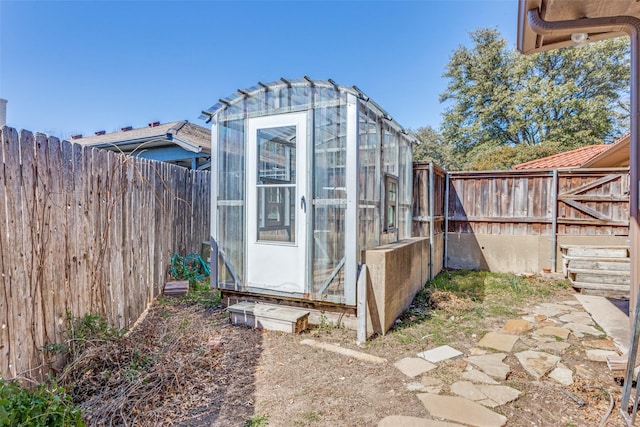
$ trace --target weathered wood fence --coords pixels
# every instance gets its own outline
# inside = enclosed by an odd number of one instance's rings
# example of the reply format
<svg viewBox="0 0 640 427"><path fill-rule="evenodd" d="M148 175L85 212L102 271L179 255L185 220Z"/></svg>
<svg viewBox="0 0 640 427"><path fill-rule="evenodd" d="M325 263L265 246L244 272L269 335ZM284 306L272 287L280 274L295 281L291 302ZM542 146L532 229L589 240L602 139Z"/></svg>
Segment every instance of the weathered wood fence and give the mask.
<svg viewBox="0 0 640 427"><path fill-rule="evenodd" d="M415 163L414 168L414 195L413 230L415 236L437 236L446 230L449 236L456 235L461 245L467 245L465 253L452 251L447 248L448 237L444 239L445 267L447 258L455 265L460 265L454 257L469 257L472 251L465 236L475 236L473 241L478 241L477 236L497 236L507 246L514 243L504 236L544 236L550 243L546 249L530 248L536 252L548 251L547 264L554 264L557 260L552 248L558 245L558 239L599 236L602 242L624 241L629 232L629 168L549 170L533 170L470 172L446 172L428 163ZM488 238L477 245L477 251L486 255L492 240Z"/></svg>
<svg viewBox="0 0 640 427"><path fill-rule="evenodd" d="M629 217L629 168L612 168L607 169L533 170L478 172L449 172L449 232L493 234L516 234L613 235L628 235Z"/></svg>
<svg viewBox="0 0 640 427"><path fill-rule="evenodd" d="M445 198L447 173L434 163L414 163L413 174L413 217L412 236L430 237L430 277L432 278L440 272L444 265L445 219Z"/></svg>
<svg viewBox="0 0 640 427"><path fill-rule="evenodd" d="M79 317L91 312L105 316L112 325L125 328L134 323L161 290L166 278L171 254L199 251L203 241L209 241L209 199L210 173L190 170L169 164L128 157L103 150L88 148L44 135L2 127L0 132L0 282L3 286L0 298L0 376L7 378L19 376L38 377L48 371L48 356L40 350L45 345L64 341L68 316Z"/></svg>

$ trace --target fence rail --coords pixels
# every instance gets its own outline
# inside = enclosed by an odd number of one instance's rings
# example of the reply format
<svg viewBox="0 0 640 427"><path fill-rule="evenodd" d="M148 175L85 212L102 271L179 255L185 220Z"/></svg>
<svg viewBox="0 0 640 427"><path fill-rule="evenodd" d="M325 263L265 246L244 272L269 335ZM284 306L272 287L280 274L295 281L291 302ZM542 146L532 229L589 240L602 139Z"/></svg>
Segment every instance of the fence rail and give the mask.
<svg viewBox="0 0 640 427"><path fill-rule="evenodd" d="M458 268L483 268L499 270L534 271L548 267L557 268L557 248L560 241L586 242L595 239L617 244L629 234L629 168L550 170L532 170L447 173L428 163L415 163L414 167L413 236L431 236L433 271L437 273L442 256L445 260L443 265ZM504 253L504 246L512 243L522 235L527 244L521 243L523 254L516 251ZM545 242L539 239L547 239L551 244L548 249ZM507 255L518 259L512 261ZM443 249L439 251L442 239ZM448 236L443 236L446 229Z"/></svg>
<svg viewBox="0 0 640 427"><path fill-rule="evenodd" d="M84 147L41 134L1 127L0 133L0 267L3 290L0 294L0 377L40 377L49 370L51 359L41 350L44 345L63 341L68 316L80 317L88 313L100 314L115 326L126 328L136 321L151 301L159 294L165 281L171 254L198 251L209 235L209 172L186 170L175 165L119 155L108 151Z"/></svg>
<svg viewBox="0 0 640 427"><path fill-rule="evenodd" d="M448 232L511 235L536 235L551 234L574 235L628 235L629 197L629 172L627 168L612 168L608 169L585 169L530 171L458 172L449 173Z"/></svg>

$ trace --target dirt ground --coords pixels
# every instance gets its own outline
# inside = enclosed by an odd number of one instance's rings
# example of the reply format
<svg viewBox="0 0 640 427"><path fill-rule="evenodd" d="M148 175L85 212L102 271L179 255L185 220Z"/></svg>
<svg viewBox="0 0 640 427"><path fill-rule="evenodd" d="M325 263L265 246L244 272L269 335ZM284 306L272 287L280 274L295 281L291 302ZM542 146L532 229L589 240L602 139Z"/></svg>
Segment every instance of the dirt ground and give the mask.
<svg viewBox="0 0 640 427"><path fill-rule="evenodd" d="M467 354L485 332L498 329L519 310L523 313L536 303L562 301L572 297L573 290L554 286L552 294L528 298L523 307L512 307L508 313L498 314L470 310L458 315L451 311L431 311L417 302L389 334L376 337L363 346L355 344L356 332L326 323L312 328L299 335L250 329L230 325L228 316L221 307L210 307L194 301L159 300L136 329L120 342L97 346L73 365L65 378L86 415L88 425L263 426L375 426L387 415L407 415L429 418L429 414L406 384L412 382L393 366L394 361L446 343ZM618 405L622 388L614 380L605 363L586 361L583 347L570 335L571 348L563 356L563 363L573 366L582 365L586 374L569 387L548 380L534 381L522 368L514 356L510 354L505 361L512 368L505 384L523 392L516 401L493 409L509 418L508 426L595 426L608 409L610 391ZM372 364L300 344L301 340L309 338L385 358L388 363ZM422 382L436 381L442 384L442 393L447 394L449 386L467 364L459 359L454 359L425 374ZM607 426L623 425L617 406L608 419ZM571 399L569 394L584 401L582 406Z"/></svg>

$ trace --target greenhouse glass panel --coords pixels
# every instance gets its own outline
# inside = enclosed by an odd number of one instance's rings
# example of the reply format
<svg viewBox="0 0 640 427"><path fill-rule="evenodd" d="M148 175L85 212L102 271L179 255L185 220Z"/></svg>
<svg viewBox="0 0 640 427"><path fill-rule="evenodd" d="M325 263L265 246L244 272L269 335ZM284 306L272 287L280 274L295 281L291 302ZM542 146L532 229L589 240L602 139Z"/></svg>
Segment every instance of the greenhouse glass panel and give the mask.
<svg viewBox="0 0 640 427"><path fill-rule="evenodd" d="M356 87L341 86L332 81L312 80L306 77L298 80L282 79L268 83L260 83L224 98L204 113L215 125L214 146L216 171L212 176L212 208L216 212L211 234L218 252L215 286L226 291L264 295L277 298L316 301L355 306L357 269L365 250L411 236L411 139L393 119Z"/></svg>
<svg viewBox="0 0 640 427"><path fill-rule="evenodd" d="M243 119L221 123L218 129L218 172L218 222L217 227L218 247L224 268L220 268L221 275L220 279L225 288L235 289L244 277L244 123Z"/></svg>
<svg viewBox="0 0 640 427"><path fill-rule="evenodd" d="M325 296L329 295L341 298L344 288L344 273L342 267L344 263L344 238L346 195L345 171L346 167L346 108L343 104L335 106L316 108L314 113L314 187L313 202L314 206L313 241L313 282L312 293Z"/></svg>

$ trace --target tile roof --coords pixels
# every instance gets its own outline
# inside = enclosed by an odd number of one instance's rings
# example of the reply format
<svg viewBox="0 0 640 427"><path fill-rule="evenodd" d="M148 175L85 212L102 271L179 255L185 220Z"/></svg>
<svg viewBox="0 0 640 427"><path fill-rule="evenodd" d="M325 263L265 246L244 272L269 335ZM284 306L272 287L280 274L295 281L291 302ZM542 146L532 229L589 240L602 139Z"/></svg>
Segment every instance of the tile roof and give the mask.
<svg viewBox="0 0 640 427"><path fill-rule="evenodd" d="M620 167L629 166L630 162L630 132L627 132L612 143L607 150L602 152L585 162L581 167L597 168L600 167L611 167L616 166Z"/></svg>
<svg viewBox="0 0 640 427"><path fill-rule="evenodd" d="M601 144L599 145L592 145L583 147L569 151L519 164L513 166L513 169L543 169L566 168L572 168L579 167L601 153L609 149L613 144Z"/></svg>

